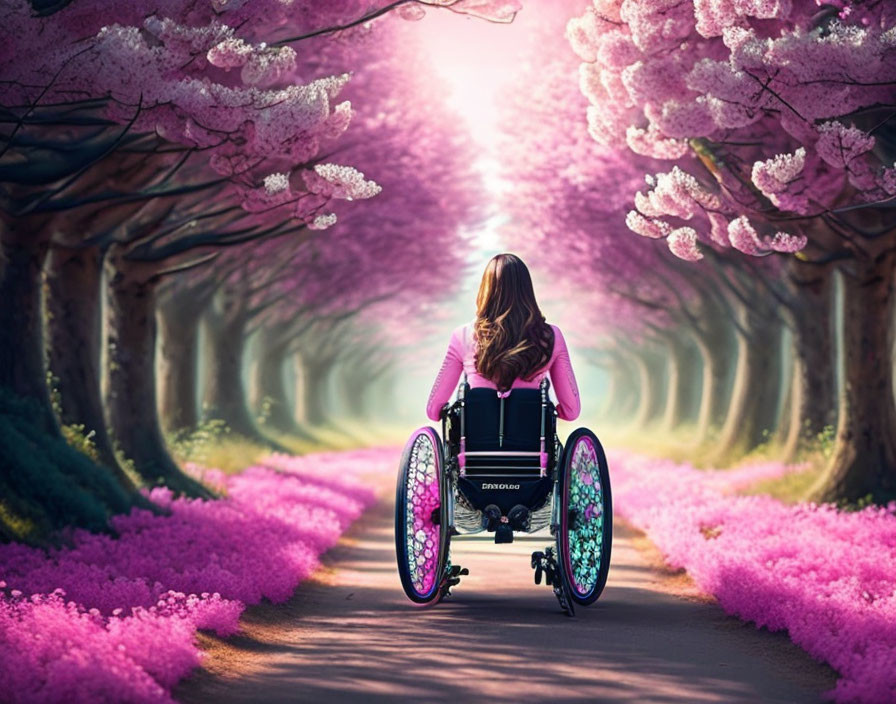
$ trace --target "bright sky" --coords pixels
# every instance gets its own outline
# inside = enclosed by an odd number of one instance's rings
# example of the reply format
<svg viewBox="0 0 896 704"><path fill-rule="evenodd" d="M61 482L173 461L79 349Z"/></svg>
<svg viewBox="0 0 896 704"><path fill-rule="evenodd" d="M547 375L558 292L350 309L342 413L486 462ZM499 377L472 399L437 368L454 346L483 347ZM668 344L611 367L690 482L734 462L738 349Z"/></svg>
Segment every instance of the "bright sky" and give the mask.
<svg viewBox="0 0 896 704"><path fill-rule="evenodd" d="M435 71L450 89L449 104L467 119L472 136L485 148L493 144L499 130L497 96L512 83L517 55L528 38L527 25L521 12L511 25L491 23L450 12L430 10L416 28L433 64Z"/></svg>
<svg viewBox="0 0 896 704"><path fill-rule="evenodd" d="M495 194L502 188L499 159L495 146L499 132L508 126L499 124L500 119L498 105L501 94L513 84L515 70L522 47L531 39L530 26L521 12L512 24L491 23L450 12L430 10L417 27L437 77L443 80L450 93L446 102L465 119L472 137L479 145L481 155L477 166L483 176L485 187ZM499 245L493 231L497 221L480 234L482 249L495 254Z"/></svg>

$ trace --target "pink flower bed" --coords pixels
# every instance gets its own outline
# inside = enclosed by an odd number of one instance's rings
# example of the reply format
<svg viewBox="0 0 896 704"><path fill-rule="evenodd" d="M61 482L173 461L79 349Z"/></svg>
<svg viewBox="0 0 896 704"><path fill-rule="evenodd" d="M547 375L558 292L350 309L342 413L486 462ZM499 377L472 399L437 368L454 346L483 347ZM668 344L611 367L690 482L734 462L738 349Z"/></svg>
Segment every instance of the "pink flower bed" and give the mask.
<svg viewBox="0 0 896 704"><path fill-rule="evenodd" d="M729 492L754 480L794 471L782 465L755 466L721 472L704 472L687 465L616 452L609 458L616 513L646 532L673 567L684 568L702 590L713 595L727 612L773 631L786 629L793 641L817 659L829 663L841 676L832 694L837 702L883 703L896 701L896 505L844 513L828 505L786 505L767 496L737 496Z"/></svg>
<svg viewBox="0 0 896 704"><path fill-rule="evenodd" d="M227 492L225 498L215 501L174 499L167 489L154 489L150 497L171 512L161 517L141 509L113 519L118 538L81 532L73 534L72 546L48 553L19 544L0 545L0 698L13 702L171 702L170 688L201 661L195 635L200 628L225 636L237 631L244 606L261 600L284 601L318 565L318 558L375 498L371 489L361 484L360 474L395 464L395 449L289 457L276 456L235 476L194 468L190 470Z"/></svg>

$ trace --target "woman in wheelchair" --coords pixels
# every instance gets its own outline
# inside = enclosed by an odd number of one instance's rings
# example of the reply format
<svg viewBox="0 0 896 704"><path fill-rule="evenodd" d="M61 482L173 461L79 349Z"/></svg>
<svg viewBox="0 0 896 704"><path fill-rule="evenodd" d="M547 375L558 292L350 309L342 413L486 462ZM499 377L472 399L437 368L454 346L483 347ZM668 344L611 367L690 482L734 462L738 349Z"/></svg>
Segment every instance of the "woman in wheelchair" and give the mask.
<svg viewBox="0 0 896 704"><path fill-rule="evenodd" d="M568 437L565 450L556 435L556 418L573 421L580 414L580 397L564 337L558 327L547 323L537 304L529 271L519 257L505 253L491 258L484 271L476 301L476 319L453 330L448 348L425 407L429 419L442 422L442 437L432 428L421 428L410 437L402 457L396 499L396 545L400 575L405 592L417 604L436 603L464 573L448 559L450 536L487 530L495 533L495 543L512 543L514 532L533 532L549 526L557 545L531 555L537 584L545 574L566 613L572 614L574 603L589 604L598 598L606 580L610 548L612 515L608 472L602 446L592 432L581 427ZM456 388L457 401L448 404ZM548 394L553 385L556 402Z"/></svg>
<svg viewBox="0 0 896 704"><path fill-rule="evenodd" d="M475 320L454 330L445 357L430 394L426 412L431 420L438 421L462 374L466 381L464 397L468 407L485 406L476 415L482 418L497 400L500 418L508 415L505 401L514 389L539 389L546 378L550 378L557 397L556 412L561 419L574 420L580 413L580 398L565 341L559 327L546 323L537 303L529 270L519 257L507 253L494 256L486 266L477 295ZM530 508L534 498L546 499L550 483L544 481L543 492L522 491L522 498L527 498L529 506L519 503L502 507L499 502L486 505L482 512L485 528L496 533L496 542L512 542L512 530L523 531L528 530ZM518 412L512 416L517 422L500 424L489 443L487 430L492 424L479 422L469 428L465 438L465 458L470 460L471 442L485 450L512 452L523 450L511 448L539 436L525 426L524 420ZM531 406L540 405L540 395L530 393L515 396L512 401L529 400ZM478 493L473 482L465 482L466 494ZM494 453L488 461L502 464ZM499 468L493 467L494 471L479 473L494 475ZM520 463L519 455L506 455L514 458ZM472 461L465 469L472 470Z"/></svg>
<svg viewBox="0 0 896 704"><path fill-rule="evenodd" d="M454 330L443 362L431 391L426 411L430 420L439 421L443 405L449 400L462 374L466 374L470 389L485 388L496 390L499 396L507 397L514 388L538 389L544 377L549 376L557 396L557 413L562 420L574 420L580 413L580 398L565 341L557 325L548 325L537 304L529 271L520 258L512 254L499 254L489 261L482 278L476 301L477 311L475 320Z"/></svg>

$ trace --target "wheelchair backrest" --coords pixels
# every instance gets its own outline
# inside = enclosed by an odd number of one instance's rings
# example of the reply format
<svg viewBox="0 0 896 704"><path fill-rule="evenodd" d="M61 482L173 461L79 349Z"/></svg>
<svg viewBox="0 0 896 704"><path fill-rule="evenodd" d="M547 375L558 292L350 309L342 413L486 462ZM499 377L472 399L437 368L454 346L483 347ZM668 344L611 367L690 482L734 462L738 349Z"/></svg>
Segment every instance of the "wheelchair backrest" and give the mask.
<svg viewBox="0 0 896 704"><path fill-rule="evenodd" d="M495 390L486 388L474 388L464 390L464 420L467 452L489 451L539 451L542 431L542 398L540 389L515 389L504 399L499 398ZM552 410L549 404L544 410L550 417L545 419L545 434L549 437L553 436L552 419Z"/></svg>

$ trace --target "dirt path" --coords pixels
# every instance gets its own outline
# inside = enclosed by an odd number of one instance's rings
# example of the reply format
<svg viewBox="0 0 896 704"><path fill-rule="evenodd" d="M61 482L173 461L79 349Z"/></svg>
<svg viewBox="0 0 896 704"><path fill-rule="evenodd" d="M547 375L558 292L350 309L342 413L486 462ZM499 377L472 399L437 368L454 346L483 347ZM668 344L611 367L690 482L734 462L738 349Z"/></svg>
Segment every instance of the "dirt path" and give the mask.
<svg viewBox="0 0 896 704"><path fill-rule="evenodd" d="M513 545L496 546L488 539L455 540L451 559L471 570L450 599L431 609L415 609L401 592L395 565L391 505L387 498L362 518L324 559L325 566L285 604L252 606L243 617L244 633L227 640L204 638L209 654L205 667L174 690L181 702L378 702L559 701L644 702L817 702L834 683L834 672L814 662L782 634L768 634L725 615L716 605L693 595L686 577L665 572L648 542L633 529L617 525L609 583L600 601L571 620L563 616L549 587L534 585L528 555L550 543L547 537L518 538Z"/></svg>

